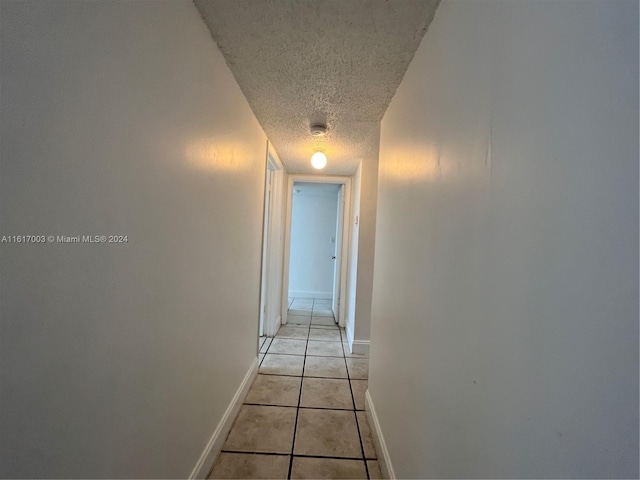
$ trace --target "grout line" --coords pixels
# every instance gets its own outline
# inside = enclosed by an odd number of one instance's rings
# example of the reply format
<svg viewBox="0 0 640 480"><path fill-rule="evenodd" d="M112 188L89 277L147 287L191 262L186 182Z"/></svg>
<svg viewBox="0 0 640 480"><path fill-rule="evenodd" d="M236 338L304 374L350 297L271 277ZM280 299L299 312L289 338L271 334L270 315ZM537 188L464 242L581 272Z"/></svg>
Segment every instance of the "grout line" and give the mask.
<svg viewBox="0 0 640 480"><path fill-rule="evenodd" d="M260 452L252 451L230 450L221 450L221 452L228 453L238 454L257 455L263 455L282 456L286 456L288 457L292 455L286 453L270 452L266 452L258 451Z"/></svg>
<svg viewBox="0 0 640 480"><path fill-rule="evenodd" d="M298 408L302 409L330 410L344 411L365 412L365 410L361 410L355 409L330 407L308 406L301 406ZM243 405L258 406L273 406L280 407L297 408L295 405L274 404L266 403L254 403L244 402ZM303 378L301 377L291 377L294 378ZM303 377L306 378L315 378L313 377ZM342 380L348 380L346 379L339 379Z"/></svg>
<svg viewBox="0 0 640 480"><path fill-rule="evenodd" d="M252 403L244 402L243 405L254 406L276 407L295 408L313 410L323 410L346 411L357 411L352 409L346 408L325 407L321 407L313 406L311 407L307 406L303 406L297 407L294 405L272 404L266 403Z"/></svg>
<svg viewBox="0 0 640 480"><path fill-rule="evenodd" d="M274 337L273 337L267 348L264 353L263 356L262 360L259 362L258 369L258 373L260 368L260 367L266 357L269 350L273 342L273 338L276 338ZM260 356L260 351L259 354ZM269 338L268 336L267 338Z"/></svg>
<svg viewBox="0 0 640 480"><path fill-rule="evenodd" d="M298 416L299 416L301 398L304 379L304 372L306 364L306 352L308 347L308 343L310 331L310 327L308 330L306 343L305 344L305 352L303 362L302 374L301 378L299 395L298 400L296 411L296 415L291 449L291 454L287 478L290 479L292 471L294 450L295 446L295 442L297 431Z"/></svg>
<svg viewBox="0 0 640 480"><path fill-rule="evenodd" d="M306 356L316 357L333 358L345 358L344 356L336 355L331 355L311 354L307 354ZM294 353L287 353L272 351L274 352L270 352L271 355L277 355L296 356L303 356L302 354Z"/></svg>
<svg viewBox="0 0 640 480"><path fill-rule="evenodd" d="M362 456L364 462L367 478L370 479L370 476L367 463L363 445L362 436L359 425L356 410L355 398L351 384L351 380L348 366L346 357L346 355L344 359L345 363L345 367L347 371L347 375L349 382L349 386L351 394L354 411L354 415L359 438ZM340 342L342 343L343 353L344 355L344 343ZM342 339L342 331L341 333L341 341Z"/></svg>
<svg viewBox="0 0 640 480"><path fill-rule="evenodd" d="M329 456L315 455L301 454L294 455L294 457L312 458L327 459L348 460L352 460L365 461L366 464L366 459L361 458L357 457L345 457Z"/></svg>
<svg viewBox="0 0 640 480"><path fill-rule="evenodd" d="M283 456L295 457L310 458L328 459L347 460L356 460L363 461L363 458L353 457L346 457L328 456L316 455L300 454L292 455L284 453L272 452L258 452L250 451L228 450L222 450L222 452L227 453L241 454L254 455L260 455ZM364 460L366 464L366 459L364 459Z"/></svg>
<svg viewBox="0 0 640 480"><path fill-rule="evenodd" d="M270 353L273 355L279 355L292 356L296 356L300 357L305 355L298 353L285 353L274 351Z"/></svg>
<svg viewBox="0 0 640 480"><path fill-rule="evenodd" d="M301 375L296 375L277 373L271 373L259 372L260 375L278 376L282 376L300 378L303 376ZM349 378L345 377L325 377L310 375L305 375L304 378L330 379L348 380L347 379ZM323 357L326 358L328 357Z"/></svg>
<svg viewBox="0 0 640 480"><path fill-rule="evenodd" d="M302 409L317 410L323 410L344 411L355 411L355 410L347 408L324 407L319 407L315 406L311 407L305 406L301 406L298 408Z"/></svg>

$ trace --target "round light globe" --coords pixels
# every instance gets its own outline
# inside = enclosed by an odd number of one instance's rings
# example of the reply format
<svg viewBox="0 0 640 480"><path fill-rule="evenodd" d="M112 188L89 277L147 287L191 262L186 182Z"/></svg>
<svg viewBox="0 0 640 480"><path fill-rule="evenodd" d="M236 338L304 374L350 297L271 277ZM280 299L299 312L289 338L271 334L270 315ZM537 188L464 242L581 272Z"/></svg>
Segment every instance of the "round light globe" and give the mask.
<svg viewBox="0 0 640 480"><path fill-rule="evenodd" d="M321 169L325 167L327 163L327 159L325 154L322 152L316 152L312 155L311 159L311 163L313 167L317 169Z"/></svg>

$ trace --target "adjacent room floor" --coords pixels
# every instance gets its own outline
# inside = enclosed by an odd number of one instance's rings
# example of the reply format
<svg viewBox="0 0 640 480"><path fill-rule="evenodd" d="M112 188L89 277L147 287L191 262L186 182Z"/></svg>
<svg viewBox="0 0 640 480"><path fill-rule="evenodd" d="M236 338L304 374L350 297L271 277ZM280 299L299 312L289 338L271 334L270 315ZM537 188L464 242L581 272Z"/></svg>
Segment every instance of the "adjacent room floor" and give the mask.
<svg viewBox="0 0 640 480"><path fill-rule="evenodd" d="M208 478L297 478L326 478L375 479L381 476L364 408L364 394L367 388L368 357L350 354L343 330L335 323L329 299L290 299L287 325L281 327L275 338L260 338L260 369Z"/></svg>

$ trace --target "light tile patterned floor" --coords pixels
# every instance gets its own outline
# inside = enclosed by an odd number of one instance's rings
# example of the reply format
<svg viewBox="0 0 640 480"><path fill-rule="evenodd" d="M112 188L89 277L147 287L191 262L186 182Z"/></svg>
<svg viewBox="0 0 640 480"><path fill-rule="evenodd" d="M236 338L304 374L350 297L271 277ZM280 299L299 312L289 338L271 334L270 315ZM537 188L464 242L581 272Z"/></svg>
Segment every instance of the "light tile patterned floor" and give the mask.
<svg viewBox="0 0 640 480"><path fill-rule="evenodd" d="M365 356L349 354L344 334L332 318L330 300L306 299L290 299L289 312L289 324L281 327L274 339L260 338L260 362L259 373L250 390L208 478L269 478L278 479L329 478L371 479L382 478L364 409L364 394L367 388L368 360Z"/></svg>

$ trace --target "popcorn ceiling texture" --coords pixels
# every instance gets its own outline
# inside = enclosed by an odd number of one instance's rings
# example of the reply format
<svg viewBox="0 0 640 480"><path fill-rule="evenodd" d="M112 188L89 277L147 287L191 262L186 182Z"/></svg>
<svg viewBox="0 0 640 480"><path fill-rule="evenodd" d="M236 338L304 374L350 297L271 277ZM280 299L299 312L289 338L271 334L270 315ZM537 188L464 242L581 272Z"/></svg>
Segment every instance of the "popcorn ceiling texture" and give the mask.
<svg viewBox="0 0 640 480"><path fill-rule="evenodd" d="M377 147L379 123L399 84L434 14L439 0L194 0L251 107L288 171L292 173L318 173L309 164L314 148L323 147L329 163L322 174L353 175L359 160L377 154ZM317 121L327 122L328 136L319 139L311 137L308 125Z"/></svg>

